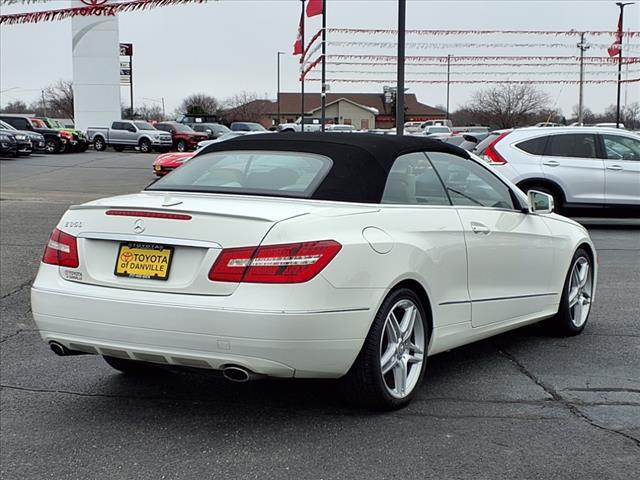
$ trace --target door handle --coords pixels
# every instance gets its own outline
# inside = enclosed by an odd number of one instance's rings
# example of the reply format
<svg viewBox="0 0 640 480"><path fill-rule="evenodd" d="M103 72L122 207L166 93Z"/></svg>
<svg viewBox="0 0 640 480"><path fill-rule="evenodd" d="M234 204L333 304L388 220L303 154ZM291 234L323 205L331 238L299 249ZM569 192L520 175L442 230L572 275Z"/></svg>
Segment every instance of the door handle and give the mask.
<svg viewBox="0 0 640 480"><path fill-rule="evenodd" d="M490 233L490 229L486 225L476 222L471 222L471 228L475 235L476 234L481 234L486 235Z"/></svg>
<svg viewBox="0 0 640 480"><path fill-rule="evenodd" d="M610 170L619 171L623 170L623 167L619 165L612 165L605 167Z"/></svg>
<svg viewBox="0 0 640 480"><path fill-rule="evenodd" d="M559 166L560 164L558 161L554 160L549 160L542 163L547 166L554 167Z"/></svg>

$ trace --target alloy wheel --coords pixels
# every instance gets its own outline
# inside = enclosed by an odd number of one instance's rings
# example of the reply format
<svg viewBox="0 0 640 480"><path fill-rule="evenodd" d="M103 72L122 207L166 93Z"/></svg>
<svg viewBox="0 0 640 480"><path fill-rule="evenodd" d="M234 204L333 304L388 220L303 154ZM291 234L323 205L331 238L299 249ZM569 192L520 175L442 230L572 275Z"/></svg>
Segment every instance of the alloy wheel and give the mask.
<svg viewBox="0 0 640 480"><path fill-rule="evenodd" d="M570 276L570 284L568 297L570 318L574 326L578 328L582 326L586 321L590 311L593 287L593 280L591 268L589 260L583 256L579 256L574 263Z"/></svg>
<svg viewBox="0 0 640 480"><path fill-rule="evenodd" d="M418 307L414 302L408 299L402 299L397 302L389 312L385 321L380 347L380 362L383 381L388 393L395 398L403 398L410 394L416 386L419 380L424 360L425 344L425 334L423 320Z"/></svg>

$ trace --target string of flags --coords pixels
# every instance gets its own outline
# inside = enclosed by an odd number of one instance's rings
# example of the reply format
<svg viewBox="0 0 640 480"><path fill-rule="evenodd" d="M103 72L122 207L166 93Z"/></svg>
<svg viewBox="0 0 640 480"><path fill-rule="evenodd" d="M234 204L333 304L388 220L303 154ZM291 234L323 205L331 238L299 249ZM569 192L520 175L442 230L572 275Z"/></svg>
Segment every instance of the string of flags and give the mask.
<svg viewBox="0 0 640 480"><path fill-rule="evenodd" d="M87 0L83 6L77 7L0 15L0 25L7 25L37 23L49 21L57 21L80 16L114 16L120 13L129 12L141 11L153 8L185 4L203 4L208 0L132 0L116 3L109 3L99 0ZM38 3L39 0L2 0L2 4L10 5L22 1L22 3Z"/></svg>

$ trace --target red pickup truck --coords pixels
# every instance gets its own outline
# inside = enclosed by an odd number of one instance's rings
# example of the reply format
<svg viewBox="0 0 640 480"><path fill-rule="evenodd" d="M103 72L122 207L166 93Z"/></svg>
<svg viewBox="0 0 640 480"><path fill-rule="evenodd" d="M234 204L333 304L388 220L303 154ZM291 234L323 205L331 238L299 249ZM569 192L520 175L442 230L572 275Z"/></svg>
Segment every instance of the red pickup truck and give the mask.
<svg viewBox="0 0 640 480"><path fill-rule="evenodd" d="M208 140L208 134L195 132L192 128L187 125L176 122L160 122L154 125L156 129L171 133L173 142L173 148L179 152L187 152L185 151L196 149L199 142L204 140Z"/></svg>

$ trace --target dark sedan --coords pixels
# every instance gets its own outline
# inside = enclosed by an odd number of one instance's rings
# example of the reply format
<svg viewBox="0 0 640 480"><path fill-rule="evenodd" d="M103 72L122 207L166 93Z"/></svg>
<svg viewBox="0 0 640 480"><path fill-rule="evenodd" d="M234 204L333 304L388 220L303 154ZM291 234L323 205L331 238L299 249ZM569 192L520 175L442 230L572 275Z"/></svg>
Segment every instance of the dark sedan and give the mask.
<svg viewBox="0 0 640 480"><path fill-rule="evenodd" d="M17 157L17 142L15 138L12 134L8 133L4 133L0 129L0 157Z"/></svg>

